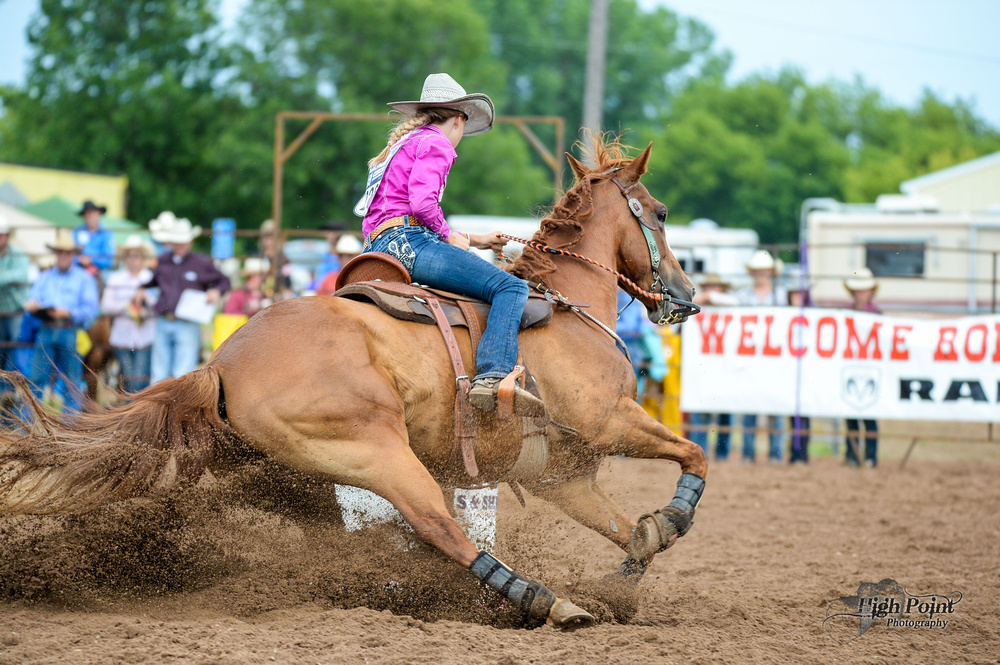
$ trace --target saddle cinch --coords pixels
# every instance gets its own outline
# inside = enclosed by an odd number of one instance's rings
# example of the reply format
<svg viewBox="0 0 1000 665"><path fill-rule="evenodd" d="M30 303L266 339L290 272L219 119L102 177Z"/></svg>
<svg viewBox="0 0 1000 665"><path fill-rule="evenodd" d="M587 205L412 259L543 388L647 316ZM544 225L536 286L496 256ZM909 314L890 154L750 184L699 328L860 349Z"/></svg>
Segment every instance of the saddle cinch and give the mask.
<svg viewBox="0 0 1000 665"><path fill-rule="evenodd" d="M461 454L467 473L473 478L479 474L474 454L475 421L468 395L471 382L452 328L456 326L466 327L469 331L473 353L472 363L475 367L475 354L489 314L489 304L477 299L413 284L406 268L391 255L368 251L354 258L343 267L337 278L335 296L373 304L394 317L413 322L437 325L444 339L456 377L455 432L455 452ZM502 416L513 417L513 389L515 381L520 381L522 388L539 396L533 379L520 362L513 372L500 383L497 411ZM540 293L531 292L521 320L520 329L547 325L553 314L553 302ZM525 423L524 430L537 436L538 425ZM529 474L535 470L519 469L520 457L511 472L523 471Z"/></svg>

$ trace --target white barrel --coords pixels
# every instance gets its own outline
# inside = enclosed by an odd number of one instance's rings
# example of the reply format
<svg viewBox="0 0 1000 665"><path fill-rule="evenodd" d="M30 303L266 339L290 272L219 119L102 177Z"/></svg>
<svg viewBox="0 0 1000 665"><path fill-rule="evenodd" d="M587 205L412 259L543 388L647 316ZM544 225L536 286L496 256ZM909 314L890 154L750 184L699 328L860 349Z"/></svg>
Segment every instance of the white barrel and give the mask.
<svg viewBox="0 0 1000 665"><path fill-rule="evenodd" d="M378 524L392 524L400 527L400 549L408 550L415 544L412 529L390 502L372 492L351 486L335 485L337 501L340 507L345 527L349 531L356 531ZM456 521L478 549L492 552L495 542L498 486L493 486L471 489L457 488L453 490L452 503Z"/></svg>

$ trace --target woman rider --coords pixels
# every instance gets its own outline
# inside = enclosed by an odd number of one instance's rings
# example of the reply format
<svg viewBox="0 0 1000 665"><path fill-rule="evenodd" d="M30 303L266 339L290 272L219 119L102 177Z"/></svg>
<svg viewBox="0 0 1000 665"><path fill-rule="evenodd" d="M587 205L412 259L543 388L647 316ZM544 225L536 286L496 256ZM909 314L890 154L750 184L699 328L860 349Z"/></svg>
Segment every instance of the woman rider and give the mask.
<svg viewBox="0 0 1000 665"><path fill-rule="evenodd" d="M477 409L495 410L499 382L513 370L518 356L517 332L529 291L528 284L468 251L470 246L499 252L506 243L497 232L481 235L454 232L445 220L440 205L448 175L457 155L455 149L462 138L490 131L494 121L494 107L489 97L481 93L468 94L449 74L439 73L426 77L420 100L389 103L406 117L392 130L386 148L370 162L365 194L354 210L363 219L366 251L387 253L402 262L416 283L477 298L491 303L488 321L477 350L477 371L468 398ZM517 386L514 397L514 411L523 416L541 416L546 412L542 401Z"/></svg>

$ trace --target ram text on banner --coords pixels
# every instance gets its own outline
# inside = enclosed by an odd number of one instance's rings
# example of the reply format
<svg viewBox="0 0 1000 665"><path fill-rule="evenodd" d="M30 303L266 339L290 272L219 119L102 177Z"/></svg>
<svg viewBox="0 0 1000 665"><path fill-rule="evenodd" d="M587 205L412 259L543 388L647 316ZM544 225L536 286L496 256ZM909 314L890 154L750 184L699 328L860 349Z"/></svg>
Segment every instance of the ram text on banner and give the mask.
<svg viewBox="0 0 1000 665"><path fill-rule="evenodd" d="M1000 315L936 319L900 318L847 310L782 307L708 307L682 325L682 411L694 412L763 413L822 417L991 422L1000 421Z"/></svg>

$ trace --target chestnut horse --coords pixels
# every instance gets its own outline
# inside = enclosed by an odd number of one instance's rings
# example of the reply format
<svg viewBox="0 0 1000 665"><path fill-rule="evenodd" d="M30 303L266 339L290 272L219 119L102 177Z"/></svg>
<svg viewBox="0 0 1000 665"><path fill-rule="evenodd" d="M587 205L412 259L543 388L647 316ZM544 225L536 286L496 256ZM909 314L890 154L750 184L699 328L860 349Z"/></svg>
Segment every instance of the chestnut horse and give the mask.
<svg viewBox="0 0 1000 665"><path fill-rule="evenodd" d="M79 512L179 482L191 482L248 447L288 467L332 482L364 488L390 501L422 540L438 549L523 610L527 623L571 627L592 623L592 615L476 548L449 513L441 487L509 481L522 444L522 422L491 411L476 414L479 475L473 482L453 450L456 379L438 328L392 318L373 305L341 298L316 296L281 301L255 315L215 352L204 368L147 388L126 405L57 423L41 414L28 433L4 432L0 458L0 510L24 513ZM532 476L522 473L515 482L615 543L628 554L618 572L622 580L637 583L655 554L669 547L690 527L708 470L701 448L671 432L636 404L636 376L613 334L619 283L642 302L654 322L675 321L697 309L678 312L673 303L688 301L695 291L666 243L664 224L667 209L638 182L646 167L651 146L635 159L628 159L618 141L597 141L593 153L597 166L591 170L569 157L578 178L533 239L542 250L529 246L511 269L521 277L541 283L573 302L589 302L588 315L560 308L547 326L521 331L519 348L551 416L544 426L549 452ZM682 473L671 504L634 521L595 484L599 462L609 454L677 461ZM472 359L467 330L457 333L467 367Z"/></svg>

